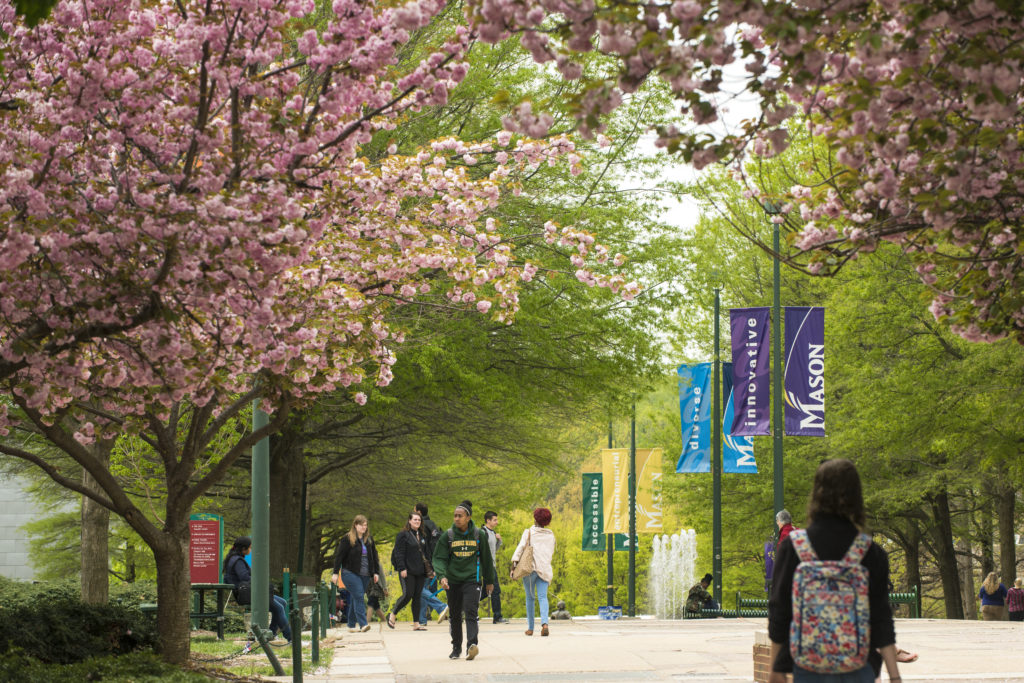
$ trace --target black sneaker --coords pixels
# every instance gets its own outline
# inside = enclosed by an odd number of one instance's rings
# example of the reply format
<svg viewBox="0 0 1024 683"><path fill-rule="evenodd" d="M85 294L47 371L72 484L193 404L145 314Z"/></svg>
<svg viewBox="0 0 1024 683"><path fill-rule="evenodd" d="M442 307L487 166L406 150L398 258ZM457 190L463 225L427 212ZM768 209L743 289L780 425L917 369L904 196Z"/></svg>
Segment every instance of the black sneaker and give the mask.
<svg viewBox="0 0 1024 683"><path fill-rule="evenodd" d="M459 649L453 649L449 656L450 659L457 659L461 657L461 650Z"/></svg>
<svg viewBox="0 0 1024 683"><path fill-rule="evenodd" d="M495 624L500 624L509 623L509 620L505 618L499 618L501 617L493 619L492 623Z"/></svg>
<svg viewBox="0 0 1024 683"><path fill-rule="evenodd" d="M472 660L478 655L479 649L477 645L473 644L468 647L466 659L468 660Z"/></svg>

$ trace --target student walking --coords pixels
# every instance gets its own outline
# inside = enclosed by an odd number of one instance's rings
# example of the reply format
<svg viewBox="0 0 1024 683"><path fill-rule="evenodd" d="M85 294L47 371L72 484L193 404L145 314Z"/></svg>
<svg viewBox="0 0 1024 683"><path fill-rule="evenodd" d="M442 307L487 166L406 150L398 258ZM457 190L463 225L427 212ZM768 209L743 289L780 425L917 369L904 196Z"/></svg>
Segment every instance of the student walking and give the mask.
<svg viewBox="0 0 1024 683"><path fill-rule="evenodd" d="M336 581L340 578L342 585L349 590L351 601L351 608L348 612L348 626L350 631L369 631L365 597L371 584L379 581L383 572L380 563L376 546L368 531L368 519L362 515L357 515L354 519L350 531L342 537L336 552L332 580Z"/></svg>
<svg viewBox="0 0 1024 683"><path fill-rule="evenodd" d="M498 580L497 565L497 553L503 545L502 537L496 530L498 522L498 514L492 510L484 513L484 524L481 530L486 534L492 557L494 559L496 580L490 597L491 601L493 624L506 623L509 621L502 616L500 580Z"/></svg>
<svg viewBox="0 0 1024 683"><path fill-rule="evenodd" d="M871 683L879 676L883 659L891 681L899 679L894 624L888 598L889 564L886 553L863 532L866 518L860 478L853 463L843 458L823 462L816 472L806 517L808 524L806 530L794 530L779 546L769 602L769 631L772 667L769 683L785 683L785 673L792 671L794 683L816 682ZM820 610L814 596L846 608Z"/></svg>
<svg viewBox="0 0 1024 683"><path fill-rule="evenodd" d="M983 621L998 621L1005 620L1005 600L1008 592L1005 585L1000 582L995 572L989 572L979 592Z"/></svg>
<svg viewBox="0 0 1024 683"><path fill-rule="evenodd" d="M554 532L547 528L551 520L551 512L546 508L536 508L533 513L535 524L524 531L512 559L513 566L512 576L527 547L532 547L533 571L522 577L525 593L527 620L526 636L532 636L535 624L534 605L534 592L539 607L541 626L541 636L549 636L549 612L548 587L552 579L552 561L556 543Z"/></svg>
<svg viewBox="0 0 1024 683"><path fill-rule="evenodd" d="M465 619L466 660L472 660L478 655L478 610L482 584L488 596L495 582L494 567L488 544L471 520L472 506L470 501L464 500L454 509L452 526L439 536L433 556L433 566L441 586L447 591L452 652L449 657L453 659L461 657L463 641L462 623Z"/></svg>
<svg viewBox="0 0 1024 683"><path fill-rule="evenodd" d="M400 574L403 592L401 596L387 616L387 624L391 629L395 628L396 616L411 600L413 620L413 630L426 630L425 626L421 626L418 621L421 607L421 596L427 576L433 576L433 570L426 556L427 538L423 532L421 515L417 512L412 512L402 532L396 537L394 555L396 568Z"/></svg>
<svg viewBox="0 0 1024 683"><path fill-rule="evenodd" d="M1014 587L1009 590L1007 596L1006 603L1009 615L1009 621L1024 622L1024 589L1022 589L1022 578L1017 578L1014 583Z"/></svg>

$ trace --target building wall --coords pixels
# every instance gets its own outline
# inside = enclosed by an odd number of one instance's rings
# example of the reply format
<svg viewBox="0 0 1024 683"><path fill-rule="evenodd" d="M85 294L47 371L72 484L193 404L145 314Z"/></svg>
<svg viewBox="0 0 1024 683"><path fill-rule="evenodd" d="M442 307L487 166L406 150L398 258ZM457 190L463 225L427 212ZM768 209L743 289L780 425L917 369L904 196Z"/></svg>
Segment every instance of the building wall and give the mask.
<svg viewBox="0 0 1024 683"><path fill-rule="evenodd" d="M20 480L0 475L0 575L10 578L25 580L34 580L34 571L29 563L28 550L28 537L21 527L28 522L38 517L42 513L32 502L23 489L23 484Z"/></svg>

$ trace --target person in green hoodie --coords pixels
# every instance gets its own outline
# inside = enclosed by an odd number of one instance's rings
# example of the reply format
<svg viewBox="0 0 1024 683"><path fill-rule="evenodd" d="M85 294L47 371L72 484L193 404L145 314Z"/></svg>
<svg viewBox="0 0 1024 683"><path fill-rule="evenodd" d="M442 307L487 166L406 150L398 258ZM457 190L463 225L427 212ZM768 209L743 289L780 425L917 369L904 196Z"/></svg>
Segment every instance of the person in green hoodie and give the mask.
<svg viewBox="0 0 1024 683"><path fill-rule="evenodd" d="M473 660L478 654L478 610L482 584L489 596L496 580L494 565L487 539L471 521L472 503L465 499L454 510L452 527L440 535L434 549L432 564L440 586L447 590L452 651L449 657L454 660L461 657L463 640L462 623L464 614L466 625L467 660Z"/></svg>

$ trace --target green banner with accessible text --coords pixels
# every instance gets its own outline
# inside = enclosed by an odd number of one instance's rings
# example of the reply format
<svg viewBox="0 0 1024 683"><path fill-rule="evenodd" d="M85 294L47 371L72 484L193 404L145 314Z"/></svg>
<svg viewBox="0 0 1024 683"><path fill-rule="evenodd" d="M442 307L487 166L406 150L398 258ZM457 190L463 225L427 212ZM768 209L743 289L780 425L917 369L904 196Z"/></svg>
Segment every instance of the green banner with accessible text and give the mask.
<svg viewBox="0 0 1024 683"><path fill-rule="evenodd" d="M606 544L603 527L602 473L582 473L582 497L583 519L582 550L587 551L598 551L605 552Z"/></svg>

